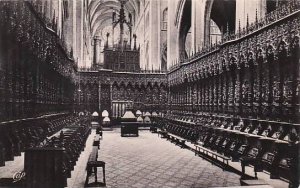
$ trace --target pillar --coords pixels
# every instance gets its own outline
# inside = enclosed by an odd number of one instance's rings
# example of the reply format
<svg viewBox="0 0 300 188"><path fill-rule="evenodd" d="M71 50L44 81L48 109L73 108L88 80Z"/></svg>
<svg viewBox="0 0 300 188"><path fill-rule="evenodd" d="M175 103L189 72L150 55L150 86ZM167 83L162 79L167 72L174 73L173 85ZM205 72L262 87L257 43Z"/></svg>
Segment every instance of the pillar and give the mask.
<svg viewBox="0 0 300 188"><path fill-rule="evenodd" d="M204 42L203 39L204 41L204 21L205 5L206 0L192 0L192 4L191 23L191 51L195 53L196 52L197 52Z"/></svg>
<svg viewBox="0 0 300 188"><path fill-rule="evenodd" d="M158 70L161 63L161 61L160 56L161 58L160 49L160 3L159 1L150 1L149 19L150 23L149 27L150 31L149 50L149 62L150 66L149 68L154 70Z"/></svg>
<svg viewBox="0 0 300 188"><path fill-rule="evenodd" d="M98 66L103 67L103 64L100 64L100 51L101 41L99 36L95 36L93 39L94 43L93 46L94 44L94 50L93 54L94 52L93 63L93 67L97 67Z"/></svg>
<svg viewBox="0 0 300 188"><path fill-rule="evenodd" d="M168 22L167 41L167 56L168 58L167 63L167 67L170 68L173 63L178 59L179 55L179 48L178 50L179 44L178 37L179 33L179 29L175 26L176 12L177 8L178 0L168 0Z"/></svg>
<svg viewBox="0 0 300 188"><path fill-rule="evenodd" d="M99 81L98 87L99 85L98 90L98 100L99 98L98 103L99 101L98 105L99 113L100 115L102 113L101 108L101 82Z"/></svg>

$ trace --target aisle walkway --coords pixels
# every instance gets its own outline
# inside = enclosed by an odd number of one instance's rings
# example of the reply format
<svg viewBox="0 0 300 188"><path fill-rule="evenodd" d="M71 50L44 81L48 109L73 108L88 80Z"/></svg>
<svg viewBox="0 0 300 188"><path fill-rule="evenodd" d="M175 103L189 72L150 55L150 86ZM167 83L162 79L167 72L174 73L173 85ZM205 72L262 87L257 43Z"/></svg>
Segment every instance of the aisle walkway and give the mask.
<svg viewBox="0 0 300 188"><path fill-rule="evenodd" d="M215 166L199 157L194 156L194 153L189 150L181 148L165 140L158 138L156 134L152 134L148 131L140 131L140 137L120 137L120 129L112 131L105 131L103 140L101 140L101 147L98 160L102 160L106 162L106 175L107 187L131 188L154 187L178 188L191 187L235 186L239 185L239 176ZM79 187L84 187L84 183L86 174L85 169L86 164L91 148L93 138L96 132L92 132L87 142L87 146L79 159L70 179L68 179L68 187L72 188ZM102 182L102 170L98 169L98 180ZM93 177L90 178L92 183Z"/></svg>

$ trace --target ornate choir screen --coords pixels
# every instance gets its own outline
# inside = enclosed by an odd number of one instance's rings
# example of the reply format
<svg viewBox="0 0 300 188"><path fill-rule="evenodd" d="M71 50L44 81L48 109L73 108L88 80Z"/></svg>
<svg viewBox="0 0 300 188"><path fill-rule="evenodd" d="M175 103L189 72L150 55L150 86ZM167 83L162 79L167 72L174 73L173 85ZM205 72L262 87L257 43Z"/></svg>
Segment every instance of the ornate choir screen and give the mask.
<svg viewBox="0 0 300 188"><path fill-rule="evenodd" d="M73 96L75 85L73 81L73 77L75 70L74 62L71 58L64 45L56 33L56 24L45 20L43 16L38 14L33 5L27 1L5 1L0 3L0 40L0 55L1 59L0 64L0 121L25 118L57 112L68 111L72 110Z"/></svg>
<svg viewBox="0 0 300 188"><path fill-rule="evenodd" d="M76 84L77 88L75 94L75 104L77 109L86 110L91 112L98 111L99 113L104 110L108 110L109 114L114 117L121 117L126 109L126 104L130 104L134 112L138 110L144 112L148 111L151 112L155 111L160 112L166 111L168 90L167 83L167 75L164 73L135 73L129 72L123 73L104 70L94 71L79 71L76 76Z"/></svg>
<svg viewBox="0 0 300 188"><path fill-rule="evenodd" d="M106 110L111 114L112 111L111 106L111 86L108 84L101 84L100 97L100 107L101 111Z"/></svg>

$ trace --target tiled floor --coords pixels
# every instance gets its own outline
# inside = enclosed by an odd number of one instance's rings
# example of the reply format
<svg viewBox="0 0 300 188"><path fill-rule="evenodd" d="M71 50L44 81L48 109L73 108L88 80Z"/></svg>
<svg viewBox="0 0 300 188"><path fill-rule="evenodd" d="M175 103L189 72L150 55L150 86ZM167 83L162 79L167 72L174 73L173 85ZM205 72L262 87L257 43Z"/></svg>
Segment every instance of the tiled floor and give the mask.
<svg viewBox="0 0 300 188"><path fill-rule="evenodd" d="M199 157L195 156L192 151L178 147L168 141L157 137L157 134L153 134L146 130L140 132L140 137L121 137L119 128L112 131L105 131L100 147L98 160L106 161L106 179L107 187L131 188L130 187L136 188L149 187L149 188L168 187L204 187L227 186L234 186L239 185L239 175L226 171L224 171L220 168L215 166ZM87 146L79 159L70 179L68 179L68 187L72 188L79 187L84 187L84 183L86 174L85 168L88 157L91 150L92 142L95 132L87 139ZM102 182L102 171L99 167L98 172L98 180ZM93 182L94 178L92 176L89 181Z"/></svg>
<svg viewBox="0 0 300 188"><path fill-rule="evenodd" d="M194 156L192 151L185 149L181 149L168 141L157 137L157 134L151 134L148 130L140 131L140 137L120 137L120 129L114 129L114 131L104 131L104 138L101 142L101 149L99 152L99 160L106 161L106 171L107 187L195 187L234 186L239 185L239 175L224 171L199 157ZM92 143L95 132L94 130L87 140L87 146L81 155L72 173L72 178L68 178L68 187L72 188L79 187L84 187L84 183L86 175L85 169L87 160L92 148ZM0 167L0 179L11 178L17 172L24 170L24 152L22 155L14 158L14 161L7 161L4 167ZM275 188L287 188L289 183L276 179L271 179L267 173L259 172L258 177L265 182ZM229 165L239 171L241 170L241 166L239 162L229 162ZM249 175L253 175L253 167L247 167L245 172ZM102 170L98 169L98 180L102 182ZM194 145L187 142L189 147L194 148ZM93 176L89 181L93 182Z"/></svg>

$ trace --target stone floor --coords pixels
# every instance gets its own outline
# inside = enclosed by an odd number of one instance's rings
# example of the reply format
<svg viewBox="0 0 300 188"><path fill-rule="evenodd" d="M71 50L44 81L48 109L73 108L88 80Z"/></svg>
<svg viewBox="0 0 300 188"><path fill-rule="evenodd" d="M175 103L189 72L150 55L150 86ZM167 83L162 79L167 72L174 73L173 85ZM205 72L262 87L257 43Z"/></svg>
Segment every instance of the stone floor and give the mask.
<svg viewBox="0 0 300 188"><path fill-rule="evenodd" d="M104 137L101 141L101 147L98 160L102 160L106 162L106 173L107 187L180 187L212 187L235 186L239 185L239 176L233 173L224 171L220 168L215 166L199 157L194 156L193 152L187 149L182 149L166 140L157 137L157 134L153 134L146 130L140 131L140 137L120 137L120 129L113 129L113 131L104 131ZM86 175L85 167L92 148L92 142L96 132L94 130L87 140L85 151L82 153L72 173L72 177L68 179L68 187L73 188L80 187L84 187L84 183ZM14 158L14 161L7 161L4 167L0 167L0 180L11 178L17 172L23 171L24 167L24 152L22 155ZM288 183L278 179L271 179L268 173L262 172L258 172L259 179L265 182L274 188L288 188ZM239 162L233 162L229 161L229 165L237 171L241 171L241 166ZM249 176L253 175L253 167L247 167L246 172ZM100 168L98 171L98 180L102 182L102 172ZM194 148L193 144L186 142L190 148ZM90 182L93 182L94 178L90 177Z"/></svg>
<svg viewBox="0 0 300 188"><path fill-rule="evenodd" d="M179 188L192 187L209 187L236 186L240 185L239 180L239 175L224 170L199 157L195 156L193 152L187 149L183 149L165 140L158 137L157 134L153 134L146 130L140 132L139 137L120 137L120 129L115 129L112 131L105 131L101 141L98 160L106 161L106 187L132 188L153 187ZM84 183L86 175L85 167L89 154L91 150L92 142L95 132L93 131L87 141L87 146L81 155L73 172L72 177L68 179L68 187L72 188L79 187L84 187ZM102 182L102 169L98 168L98 180ZM93 182L94 177L90 177L90 182Z"/></svg>

